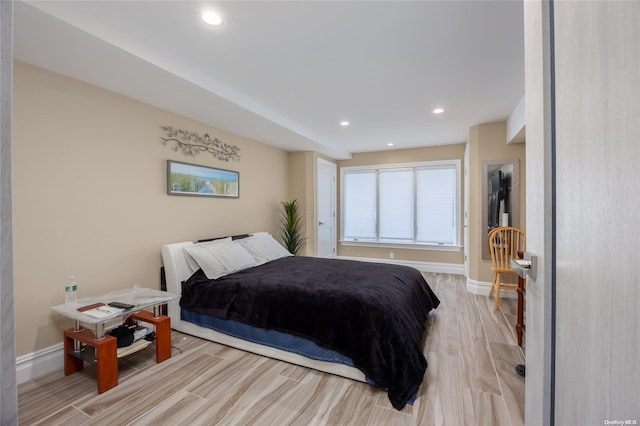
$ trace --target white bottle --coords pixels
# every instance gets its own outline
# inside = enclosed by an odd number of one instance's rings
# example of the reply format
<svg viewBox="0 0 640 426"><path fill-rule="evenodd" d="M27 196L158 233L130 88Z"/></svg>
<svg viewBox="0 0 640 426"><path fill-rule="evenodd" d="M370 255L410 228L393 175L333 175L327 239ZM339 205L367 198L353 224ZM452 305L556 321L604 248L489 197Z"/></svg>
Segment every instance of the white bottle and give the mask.
<svg viewBox="0 0 640 426"><path fill-rule="evenodd" d="M77 283L75 278L76 277L72 276L68 278L68 283L65 287L65 304L71 305L77 303Z"/></svg>

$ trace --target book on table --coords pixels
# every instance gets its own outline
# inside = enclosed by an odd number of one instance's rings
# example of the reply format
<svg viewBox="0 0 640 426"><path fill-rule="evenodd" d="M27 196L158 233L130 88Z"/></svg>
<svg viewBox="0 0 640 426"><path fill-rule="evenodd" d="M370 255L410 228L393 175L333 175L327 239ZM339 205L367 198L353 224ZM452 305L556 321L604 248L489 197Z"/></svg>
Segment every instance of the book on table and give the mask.
<svg viewBox="0 0 640 426"><path fill-rule="evenodd" d="M97 306L92 306L87 309L82 308L78 308L78 311L95 318L104 318L119 313L123 311L123 309L111 306L104 304L97 304Z"/></svg>

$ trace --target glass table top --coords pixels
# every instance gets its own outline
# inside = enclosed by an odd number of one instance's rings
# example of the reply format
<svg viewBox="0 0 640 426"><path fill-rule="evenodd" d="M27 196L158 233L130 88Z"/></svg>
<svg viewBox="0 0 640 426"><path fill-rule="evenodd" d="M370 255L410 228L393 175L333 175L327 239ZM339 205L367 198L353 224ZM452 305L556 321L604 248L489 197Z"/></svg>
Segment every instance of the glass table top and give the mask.
<svg viewBox="0 0 640 426"><path fill-rule="evenodd" d="M179 295L164 291L146 288L134 288L119 290L98 296L78 299L76 303L55 305L51 309L55 312L59 313L77 321L87 324L98 324L107 322L130 314L139 311L170 302L179 298ZM98 318L79 311L77 309L97 303L103 303L106 305L112 302L119 302L134 305L133 308L122 310L106 316Z"/></svg>

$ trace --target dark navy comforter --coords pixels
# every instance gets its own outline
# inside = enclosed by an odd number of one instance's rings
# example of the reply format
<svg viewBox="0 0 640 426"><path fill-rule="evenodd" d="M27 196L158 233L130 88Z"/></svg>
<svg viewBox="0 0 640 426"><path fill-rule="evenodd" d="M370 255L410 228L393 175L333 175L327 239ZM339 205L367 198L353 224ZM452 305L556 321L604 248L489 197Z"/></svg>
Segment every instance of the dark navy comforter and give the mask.
<svg viewBox="0 0 640 426"><path fill-rule="evenodd" d="M297 256L280 259L210 281L200 269L184 282L180 306L194 312L237 321L259 327L281 331L307 338L326 348L333 350L351 358L355 366L378 385L386 389L392 405L400 410L417 391L422 381L427 365L423 352L423 338L428 312L438 306L439 301L419 271L413 268L397 265Z"/></svg>

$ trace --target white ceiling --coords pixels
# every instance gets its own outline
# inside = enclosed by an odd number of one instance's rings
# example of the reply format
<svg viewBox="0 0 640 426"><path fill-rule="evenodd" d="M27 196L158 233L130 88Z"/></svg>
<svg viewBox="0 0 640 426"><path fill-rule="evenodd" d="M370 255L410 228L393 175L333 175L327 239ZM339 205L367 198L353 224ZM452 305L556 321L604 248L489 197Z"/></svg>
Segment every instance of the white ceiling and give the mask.
<svg viewBox="0 0 640 426"><path fill-rule="evenodd" d="M523 1L476 1L131 1L16 1L14 12L14 58L70 76L229 131L292 151L315 150L336 159L349 158L352 153L466 142L469 126L506 120L524 94ZM199 16L206 9L216 10L224 19L220 27L207 26ZM446 111L436 116L431 111L440 106ZM341 127L339 121L348 120L351 126Z"/></svg>

